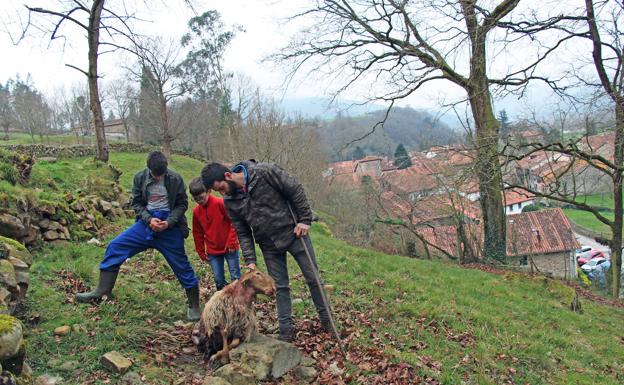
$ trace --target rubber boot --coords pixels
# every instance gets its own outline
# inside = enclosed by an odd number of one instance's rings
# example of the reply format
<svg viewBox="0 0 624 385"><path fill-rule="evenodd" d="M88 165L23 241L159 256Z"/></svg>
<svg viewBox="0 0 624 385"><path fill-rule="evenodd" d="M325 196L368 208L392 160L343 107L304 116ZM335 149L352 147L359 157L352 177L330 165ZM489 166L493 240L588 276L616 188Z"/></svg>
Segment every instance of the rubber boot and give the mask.
<svg viewBox="0 0 624 385"><path fill-rule="evenodd" d="M118 273L117 271L110 271L100 270L100 276L97 288L89 292L80 293L76 294L76 298L77 302L84 303L94 301L99 301L104 296L110 296L114 287Z"/></svg>
<svg viewBox="0 0 624 385"><path fill-rule="evenodd" d="M195 287L185 289L188 301L187 318L190 321L197 321L200 319L199 296L199 286L193 286Z"/></svg>

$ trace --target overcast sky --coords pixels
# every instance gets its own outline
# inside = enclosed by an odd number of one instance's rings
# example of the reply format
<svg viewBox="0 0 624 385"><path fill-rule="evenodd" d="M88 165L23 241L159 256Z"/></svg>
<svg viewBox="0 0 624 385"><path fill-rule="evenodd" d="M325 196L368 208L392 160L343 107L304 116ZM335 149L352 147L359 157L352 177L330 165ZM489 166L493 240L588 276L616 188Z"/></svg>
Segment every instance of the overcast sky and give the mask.
<svg viewBox="0 0 624 385"><path fill-rule="evenodd" d="M315 79L300 78L285 89L284 85L285 75L283 70L270 64L263 63L262 59L284 46L301 25L294 23L284 23L285 18L301 10L308 1L300 0L248 0L210 1L194 0L195 9L199 14L211 8L219 11L226 25L239 24L246 32L239 33L225 55L225 70L247 74L266 93L276 98L315 97L328 97L334 84ZM13 41L19 36L20 25L25 19L24 3L39 6L51 6L57 0L0 0L0 44L2 55L0 59L0 83L18 74L23 77L30 73L36 86L50 95L55 87L84 81L84 75L64 64L71 64L86 68L86 42L81 31L68 23L64 31L69 37L65 45L60 41L50 42L47 37L31 36L16 46ZM186 30L188 19L195 15L181 0L147 0L150 9L142 8L138 15L147 21L133 23L139 32L164 36L179 39ZM463 94L446 82L438 82L403 100L400 104L437 110L441 100L457 99ZM122 58L118 52L102 56L100 63L100 72L105 82L122 76L122 67L129 58ZM365 100L371 90L360 87L346 92L342 97L353 100ZM522 109L522 103L511 98L498 102L498 106L509 110ZM108 0L112 7L123 0ZM136 0L129 0L129 4L145 4ZM543 95L543 89L536 94Z"/></svg>

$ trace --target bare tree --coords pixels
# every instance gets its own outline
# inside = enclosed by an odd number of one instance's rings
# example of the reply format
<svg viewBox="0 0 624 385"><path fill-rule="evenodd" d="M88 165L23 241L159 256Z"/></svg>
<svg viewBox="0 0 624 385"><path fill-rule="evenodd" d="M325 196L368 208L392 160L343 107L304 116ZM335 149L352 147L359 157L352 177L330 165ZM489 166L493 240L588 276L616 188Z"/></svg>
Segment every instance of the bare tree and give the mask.
<svg viewBox="0 0 624 385"><path fill-rule="evenodd" d="M414 2L395 0L326 0L317 2L315 7L300 14L315 19L308 28L275 58L279 61L294 63L293 73L300 72L310 63L314 72L323 69L343 80L340 92L360 82L379 82L384 90L370 98L392 103L415 92L424 86L440 80L450 82L464 91L471 110L475 128L475 146L477 153L476 171L479 179L484 226L485 248L489 257L499 259L505 258L505 221L501 195L502 179L498 158L498 124L492 105L491 87L522 87L531 79L549 80L535 74L536 66L568 36L553 42L549 46L527 56L527 60L499 75L489 73L498 55L487 55L488 48L504 52L516 44L525 49L528 41L537 41L539 33L561 21L559 17L545 18L541 26L530 33L516 34L515 29L522 22L510 16L521 0L499 0L490 8L473 0L431 0Z"/></svg>
<svg viewBox="0 0 624 385"><path fill-rule="evenodd" d="M109 99L110 108L117 117L122 120L126 138L126 142L130 142L130 133L131 123L129 119L133 105L136 105L138 98L138 91L129 83L127 79L118 79L109 83L107 89L107 99Z"/></svg>
<svg viewBox="0 0 624 385"><path fill-rule="evenodd" d="M12 81L9 80L4 86L0 83L0 127L5 131L4 139L7 140L9 139L9 126L13 123L14 119L14 114L11 91L11 85Z"/></svg>
<svg viewBox="0 0 624 385"><path fill-rule="evenodd" d="M172 143L181 133L182 126L175 127L171 126L170 104L173 100L182 96L185 92L179 79L176 75L179 61L180 46L173 40L166 41L160 38L144 38L137 44L135 52L139 62L140 73L134 69L129 69L137 79L141 79L149 98L141 103L150 103L158 113L158 121L157 134L162 143L163 153L170 159L172 152Z"/></svg>
<svg viewBox="0 0 624 385"><path fill-rule="evenodd" d="M13 106L15 113L17 127L29 132L33 145L35 142L35 135L38 134L42 143L43 138L48 129L50 114L50 110L42 94L32 85L28 79L24 81L16 79L13 89Z"/></svg>
<svg viewBox="0 0 624 385"><path fill-rule="evenodd" d="M550 167L556 171L541 191L524 187L537 195L572 205L581 210L588 211L611 229L610 247L612 251L612 270L613 278L612 295L617 298L620 294L622 254L622 241L624 206L623 195L624 147L624 32L620 23L624 15L624 2L613 0L595 2L591 0L585 0L581 25L574 25L564 29L570 36L584 38L592 44L591 60L577 60L582 64L571 70L580 87L594 89L598 94L598 100L602 96L608 100L614 117L613 132L602 136L606 141L606 148L598 148L594 140L600 137L588 135L577 141L569 142L558 142L547 145L540 143L528 143L523 154L512 159L526 158L540 152L549 151L566 155L568 160ZM610 218L597 208L587 203L583 194L584 190L581 184L588 182L595 187L603 182L597 182L597 178L608 179L613 192L614 208L614 219ZM567 94L576 103L589 103L578 96ZM589 115L585 119L588 127L593 125ZM590 97L590 102L594 102L597 98L595 94ZM593 178L587 178L585 174L592 174ZM585 71L593 66L594 71ZM593 128L585 131L596 131Z"/></svg>

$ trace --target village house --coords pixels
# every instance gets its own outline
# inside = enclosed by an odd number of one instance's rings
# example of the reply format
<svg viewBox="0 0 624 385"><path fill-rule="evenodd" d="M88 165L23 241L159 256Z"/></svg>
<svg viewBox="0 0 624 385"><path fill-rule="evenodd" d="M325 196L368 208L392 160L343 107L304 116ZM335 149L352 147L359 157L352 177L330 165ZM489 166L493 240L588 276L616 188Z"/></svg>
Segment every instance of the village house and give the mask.
<svg viewBox="0 0 624 385"><path fill-rule="evenodd" d="M534 195L528 192L518 189L512 189L508 190L505 190L503 196L503 203L505 207L505 215L511 215L521 213L525 207L535 203L536 199Z"/></svg>
<svg viewBox="0 0 624 385"><path fill-rule="evenodd" d="M104 127L105 135L107 138L126 139L126 125L129 124L123 120L125 119L109 119L104 121ZM80 134L91 133L91 129L86 130L81 126L72 126L72 132ZM129 129L132 136L133 129L130 125Z"/></svg>
<svg viewBox="0 0 624 385"><path fill-rule="evenodd" d="M574 258L574 251L580 247L575 237L568 219L560 208L554 208L511 215L507 216L506 232L507 236L507 243L506 248L507 256L514 259L514 263L529 269L533 268L542 273L549 274L558 278L570 278L576 276L576 262Z"/></svg>

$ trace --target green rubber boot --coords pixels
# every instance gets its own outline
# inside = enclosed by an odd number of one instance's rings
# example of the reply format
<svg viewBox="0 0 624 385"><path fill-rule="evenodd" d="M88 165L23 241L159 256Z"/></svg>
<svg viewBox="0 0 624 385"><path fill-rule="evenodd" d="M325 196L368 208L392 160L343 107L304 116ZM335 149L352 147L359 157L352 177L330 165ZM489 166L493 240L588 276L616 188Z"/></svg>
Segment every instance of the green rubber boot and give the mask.
<svg viewBox="0 0 624 385"><path fill-rule="evenodd" d="M198 321L201 315L199 305L199 286L195 286L191 288L185 289L188 301L187 318L190 321Z"/></svg>
<svg viewBox="0 0 624 385"><path fill-rule="evenodd" d="M118 273L109 271L100 270L100 276L98 285L96 289L89 292L81 293L76 294L76 298L77 302L85 303L95 301L99 301L104 296L110 296L114 287Z"/></svg>

